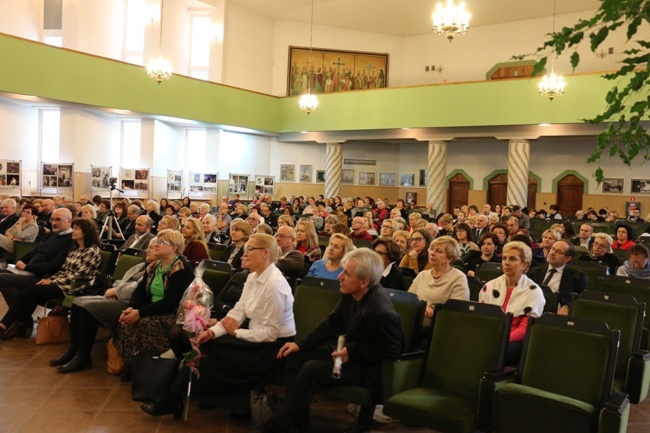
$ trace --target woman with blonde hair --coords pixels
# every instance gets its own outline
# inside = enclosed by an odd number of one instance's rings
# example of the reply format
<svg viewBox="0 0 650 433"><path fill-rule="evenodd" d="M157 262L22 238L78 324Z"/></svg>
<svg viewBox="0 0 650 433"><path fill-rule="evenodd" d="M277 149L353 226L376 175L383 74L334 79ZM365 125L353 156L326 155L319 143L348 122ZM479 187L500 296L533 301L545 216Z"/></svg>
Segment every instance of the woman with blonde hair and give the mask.
<svg viewBox="0 0 650 433"><path fill-rule="evenodd" d="M285 214L279 216L277 221L278 225L278 227L284 226L295 227L295 223L293 217L289 215ZM290 207L288 207L284 209L290 209Z"/></svg>
<svg viewBox="0 0 650 433"><path fill-rule="evenodd" d="M180 221L181 227L185 224L188 219L191 218L191 212L189 208L185 207L181 207L178 212L178 217Z"/></svg>
<svg viewBox="0 0 650 433"><path fill-rule="evenodd" d="M158 231L166 230L167 229L175 231L180 232L180 223L178 219L172 216L167 215L162 217L158 224Z"/></svg>
<svg viewBox="0 0 650 433"><path fill-rule="evenodd" d="M241 270L242 262L242 257L244 253L243 247L253 233L252 228L247 222L240 220L233 220L230 225L230 229L231 243L224 251L221 257L221 261L227 262L237 271Z"/></svg>
<svg viewBox="0 0 650 433"><path fill-rule="evenodd" d="M540 245L538 249L537 248L534 254L534 257L541 258L546 258L552 247L555 242L561 240L561 234L557 230L548 229L542 233L542 240Z"/></svg>
<svg viewBox="0 0 650 433"><path fill-rule="evenodd" d="M343 270L341 263L342 258L350 251L351 251L355 248L351 239L339 233L334 233L330 238L329 245L325 251L325 259L314 261L308 271L308 276L335 280Z"/></svg>
<svg viewBox="0 0 650 433"><path fill-rule="evenodd" d="M400 256L396 263L400 263L402 259L408 252L410 248L410 234L405 230L398 230L394 232L392 238L398 247L400 252Z"/></svg>
<svg viewBox="0 0 650 433"><path fill-rule="evenodd" d="M153 222L153 226L151 230L152 233L155 234L157 233L159 221L160 221L162 217L160 214L160 206L156 200L151 199L146 202L145 209L145 215L150 217Z"/></svg>
<svg viewBox="0 0 650 433"><path fill-rule="evenodd" d="M199 263L203 260L208 260L210 259L207 245L205 241L202 224L198 219L192 218L188 218L182 228L181 232L185 240L185 246L182 254L187 258L189 262L195 265Z"/></svg>
<svg viewBox="0 0 650 433"><path fill-rule="evenodd" d="M94 206L89 204L87 204L81 207L81 218L87 219L96 220L96 218L97 214Z"/></svg>
<svg viewBox="0 0 650 433"><path fill-rule="evenodd" d="M296 226L296 249L306 256L312 261L321 260L321 254L318 242L318 238L313 223L307 220L299 220Z"/></svg>

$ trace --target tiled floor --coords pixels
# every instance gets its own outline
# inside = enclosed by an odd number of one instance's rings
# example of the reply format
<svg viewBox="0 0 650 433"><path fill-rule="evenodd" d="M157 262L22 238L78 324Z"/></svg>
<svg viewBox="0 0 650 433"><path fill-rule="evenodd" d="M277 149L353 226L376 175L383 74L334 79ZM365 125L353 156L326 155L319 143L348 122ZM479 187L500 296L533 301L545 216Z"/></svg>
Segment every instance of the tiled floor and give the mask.
<svg viewBox="0 0 650 433"><path fill-rule="evenodd" d="M190 405L190 417L187 422L175 421L169 416L154 419L140 411L138 403L131 400L129 384L120 382L119 378L106 373L105 344L96 344L93 355L94 368L71 374L59 374L47 365L48 360L56 357L65 349L65 345L35 346L33 339L0 342L0 433L114 433L161 433L185 431L195 433L244 433L250 431L250 420L230 415L225 411L216 409L202 410L195 404ZM312 407L312 419L315 433L342 432L354 419L346 412L346 405L319 395ZM650 401L646 400L642 405L632 407L628 433L650 433ZM383 424L377 431L418 433L432 431L399 423ZM0 316L5 313L0 295Z"/></svg>

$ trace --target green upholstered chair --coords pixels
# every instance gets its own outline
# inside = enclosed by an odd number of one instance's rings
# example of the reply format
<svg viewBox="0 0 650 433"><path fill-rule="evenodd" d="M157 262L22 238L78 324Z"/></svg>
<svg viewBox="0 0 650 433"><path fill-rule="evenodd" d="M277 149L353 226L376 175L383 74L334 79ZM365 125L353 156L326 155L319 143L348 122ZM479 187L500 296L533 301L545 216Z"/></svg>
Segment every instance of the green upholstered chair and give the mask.
<svg viewBox="0 0 650 433"><path fill-rule="evenodd" d="M516 381L505 384L497 389L495 395L495 412L496 430L500 433L519 433L524 431L528 433L590 433L621 432L625 431L629 414L629 402L625 394L611 392L616 360L616 349L619 339L619 331L609 329L605 323L589 319L545 314L537 319L530 319Z"/></svg>
<svg viewBox="0 0 650 433"><path fill-rule="evenodd" d="M549 286L540 285L545 299L544 312L557 313L558 309L559 299L559 293L554 293Z"/></svg>
<svg viewBox="0 0 650 433"><path fill-rule="evenodd" d="M485 262L479 267L475 273L476 277L480 280L485 283L497 278L503 274L502 266L501 263Z"/></svg>
<svg viewBox="0 0 650 433"><path fill-rule="evenodd" d="M637 302L632 296L620 294L589 291L585 291L578 295L575 295L570 310L572 316L589 318L606 322L611 329L616 329L621 332L614 379L614 389L628 394L631 403L638 404L647 397L650 380L650 353L640 350L643 322L646 311L646 304Z"/></svg>
<svg viewBox="0 0 650 433"><path fill-rule="evenodd" d="M450 300L443 304L436 304L430 348L426 357L407 356L398 364L394 379L393 395L384 401L384 414L403 421L446 432L471 432L477 429L490 431L492 409L479 408L482 400L489 404L491 399L479 399L480 383L486 371L502 371L510 329L511 315L504 313L499 306L468 301Z"/></svg>
<svg viewBox="0 0 650 433"><path fill-rule="evenodd" d="M631 277L615 276L608 276L602 280L600 287L601 291L608 293L626 294L634 297L639 302L643 302L650 306L650 280ZM646 314L644 319L641 340L641 349L646 350L650 349L649 337L650 323L650 317Z"/></svg>
<svg viewBox="0 0 650 433"><path fill-rule="evenodd" d="M569 262L568 266L586 273L588 277L588 289L591 290L598 290L598 289L605 274L605 268L597 262L591 261L578 260L575 258Z"/></svg>
<svg viewBox="0 0 650 433"><path fill-rule="evenodd" d="M223 253L227 247L226 245L214 243L207 243L208 247L208 251L209 255L212 260L220 260L220 259L223 254Z"/></svg>
<svg viewBox="0 0 650 433"><path fill-rule="evenodd" d="M293 308L296 327L296 341L298 341L312 330L332 311L339 301L341 294L338 287L334 288L333 285L325 283L321 285L318 278L305 278L296 288ZM330 280L335 283L339 281Z"/></svg>
<svg viewBox="0 0 650 433"><path fill-rule="evenodd" d="M232 267L227 263L214 260L203 260L202 263L204 264L205 268L203 276L203 280L210 288L214 294L219 294L231 278L232 274Z"/></svg>
<svg viewBox="0 0 650 433"><path fill-rule="evenodd" d="M479 294L484 285L483 281L481 281L478 277L474 276L470 277L468 275L467 279L470 292L470 301L478 301Z"/></svg>
<svg viewBox="0 0 650 433"><path fill-rule="evenodd" d="M138 264L143 262L146 258L146 251L137 249L130 248L125 251L121 252L116 264L113 273L113 280L121 280L124 276L127 271Z"/></svg>

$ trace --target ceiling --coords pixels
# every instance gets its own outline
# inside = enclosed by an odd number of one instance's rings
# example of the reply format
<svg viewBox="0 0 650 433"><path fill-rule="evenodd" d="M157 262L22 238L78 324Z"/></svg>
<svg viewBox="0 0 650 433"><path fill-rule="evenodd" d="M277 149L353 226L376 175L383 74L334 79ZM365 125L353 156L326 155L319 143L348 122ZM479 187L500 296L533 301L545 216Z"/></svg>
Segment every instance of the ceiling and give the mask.
<svg viewBox="0 0 650 433"><path fill-rule="evenodd" d="M408 0L401 2L394 0L314 0L314 24L399 36L409 36L425 34L431 31L431 17L437 3L445 0ZM465 0L467 12L471 12L470 27L492 25L500 23L544 17L553 16L553 2L549 0ZM275 19L296 22L309 23L311 14L311 0L232 0L231 1L262 13ZM563 14L596 10L600 4L599 0L567 0L557 2L557 15ZM207 4L218 0L201 0Z"/></svg>

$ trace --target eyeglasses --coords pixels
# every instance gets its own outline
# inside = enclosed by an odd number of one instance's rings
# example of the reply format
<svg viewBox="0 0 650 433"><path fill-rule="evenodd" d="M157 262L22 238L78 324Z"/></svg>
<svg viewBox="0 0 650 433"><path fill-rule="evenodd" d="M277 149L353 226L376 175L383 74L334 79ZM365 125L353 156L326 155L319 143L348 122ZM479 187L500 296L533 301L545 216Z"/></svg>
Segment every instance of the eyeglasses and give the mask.
<svg viewBox="0 0 650 433"><path fill-rule="evenodd" d="M550 252L553 252L558 254L567 255L567 253L559 250L555 248L552 247L550 250Z"/></svg>
<svg viewBox="0 0 650 433"><path fill-rule="evenodd" d="M60 222L69 220L69 218L51 218L50 221L53 222L57 223Z"/></svg>
<svg viewBox="0 0 650 433"><path fill-rule="evenodd" d="M418 242L424 240L424 238L420 237L416 238L411 238L410 241L413 242Z"/></svg>
<svg viewBox="0 0 650 433"><path fill-rule="evenodd" d="M245 248L244 246L244 251L247 253L249 253L254 250L264 250L267 248L261 247L246 246Z"/></svg>
<svg viewBox="0 0 650 433"><path fill-rule="evenodd" d="M375 250L374 249L375 253L376 253L383 256L383 255L388 256L388 253L386 252Z"/></svg>
<svg viewBox="0 0 650 433"><path fill-rule="evenodd" d="M384 228L393 229L393 226L391 225L383 225L380 227Z"/></svg>
<svg viewBox="0 0 650 433"><path fill-rule="evenodd" d="M604 244L595 242L593 245L594 248L604 249L608 249L609 248L609 244Z"/></svg>
<svg viewBox="0 0 650 433"><path fill-rule="evenodd" d="M149 243L152 245L173 245L170 241L164 240L153 240Z"/></svg>
<svg viewBox="0 0 650 433"><path fill-rule="evenodd" d="M276 234L275 237L278 238L289 238L293 239L294 237L290 235L280 234Z"/></svg>

